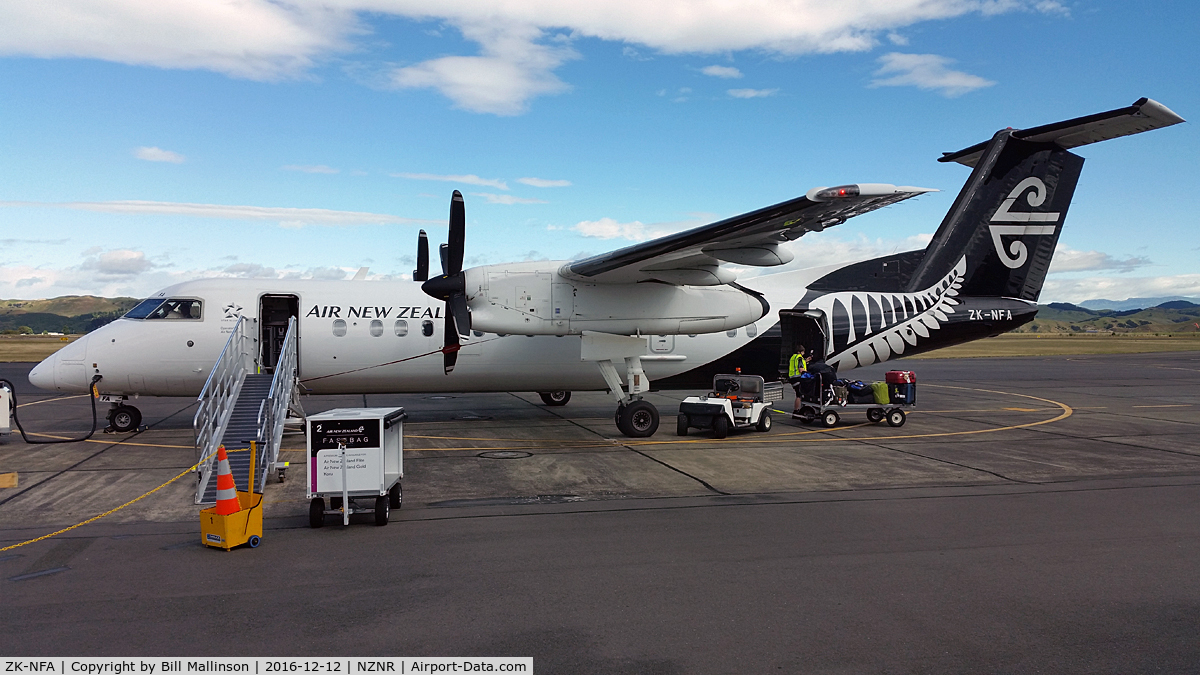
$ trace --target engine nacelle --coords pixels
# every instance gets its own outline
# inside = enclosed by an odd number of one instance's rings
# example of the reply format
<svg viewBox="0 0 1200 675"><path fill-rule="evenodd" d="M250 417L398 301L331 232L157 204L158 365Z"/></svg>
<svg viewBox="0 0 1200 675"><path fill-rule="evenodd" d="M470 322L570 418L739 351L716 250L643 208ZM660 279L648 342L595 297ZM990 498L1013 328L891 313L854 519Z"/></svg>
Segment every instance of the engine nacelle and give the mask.
<svg viewBox="0 0 1200 675"><path fill-rule="evenodd" d="M763 317L769 309L765 299L730 286L677 286L655 282L631 284L593 284L564 278L557 273L562 262L543 261L483 266L465 270L466 291L473 329L492 333L539 335L563 335L594 331L621 335L688 334L715 333L741 327Z"/></svg>

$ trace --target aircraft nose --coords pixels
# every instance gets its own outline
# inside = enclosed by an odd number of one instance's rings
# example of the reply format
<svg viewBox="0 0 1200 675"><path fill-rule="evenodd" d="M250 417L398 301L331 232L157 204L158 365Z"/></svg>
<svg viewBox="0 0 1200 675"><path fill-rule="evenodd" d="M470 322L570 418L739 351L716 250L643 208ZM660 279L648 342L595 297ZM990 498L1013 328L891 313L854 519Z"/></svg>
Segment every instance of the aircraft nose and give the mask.
<svg viewBox="0 0 1200 675"><path fill-rule="evenodd" d="M54 372L57 361L57 354L52 354L44 360L39 363L29 372L28 377L31 384L36 387L41 389L52 390L55 388L54 381Z"/></svg>

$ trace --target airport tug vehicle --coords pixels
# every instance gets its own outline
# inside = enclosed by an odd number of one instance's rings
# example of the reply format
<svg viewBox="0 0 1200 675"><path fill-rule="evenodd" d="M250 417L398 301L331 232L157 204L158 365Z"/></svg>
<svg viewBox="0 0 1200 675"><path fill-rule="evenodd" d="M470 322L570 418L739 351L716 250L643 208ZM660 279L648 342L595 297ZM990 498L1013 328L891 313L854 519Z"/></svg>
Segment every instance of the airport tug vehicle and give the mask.
<svg viewBox="0 0 1200 675"><path fill-rule="evenodd" d="M731 428L739 429L752 428L764 433L771 428L770 405L783 399L782 383L776 382L767 383L761 376L737 374L719 374L714 377L712 391L706 395L688 397L681 403L678 418L677 435L686 436L691 427L711 429L715 438L725 438Z"/></svg>
<svg viewBox="0 0 1200 675"><path fill-rule="evenodd" d="M401 480L403 476L403 421L407 416L403 408L348 408L332 410L308 417L309 431L308 435L309 479L305 494L310 501L309 522L312 528L323 527L326 514L341 515L343 525L348 525L351 513L374 513L374 524L381 526L388 524L391 509L402 507ZM360 505L363 500L374 503L369 506Z"/></svg>

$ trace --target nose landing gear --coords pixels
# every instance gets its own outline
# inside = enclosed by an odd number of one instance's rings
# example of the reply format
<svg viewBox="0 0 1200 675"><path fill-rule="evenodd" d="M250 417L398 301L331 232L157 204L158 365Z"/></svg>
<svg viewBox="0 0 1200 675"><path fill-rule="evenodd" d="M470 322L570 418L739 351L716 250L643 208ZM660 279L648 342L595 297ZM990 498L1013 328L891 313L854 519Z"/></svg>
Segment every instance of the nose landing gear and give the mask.
<svg viewBox="0 0 1200 675"><path fill-rule="evenodd" d="M142 420L142 416L139 410L135 407L127 405L123 403L114 402L107 415L108 427L106 431L118 432L122 433L134 431L138 429Z"/></svg>

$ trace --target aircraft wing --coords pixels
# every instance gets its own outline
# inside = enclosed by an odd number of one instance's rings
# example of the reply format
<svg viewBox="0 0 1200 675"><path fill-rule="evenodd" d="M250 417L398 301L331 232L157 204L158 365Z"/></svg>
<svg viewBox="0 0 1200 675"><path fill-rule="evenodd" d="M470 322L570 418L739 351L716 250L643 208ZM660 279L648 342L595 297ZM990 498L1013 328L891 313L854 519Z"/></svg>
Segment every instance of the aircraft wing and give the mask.
<svg viewBox="0 0 1200 675"><path fill-rule="evenodd" d="M886 184L856 184L827 188L814 188L804 196L703 226L565 264L560 270L561 276L596 283L633 283L652 280L678 285L715 285L733 282L737 275L720 264L725 263L747 266L771 266L785 264L794 258L791 252L778 244L796 239L808 232L818 232L841 223L850 218L935 190Z"/></svg>

